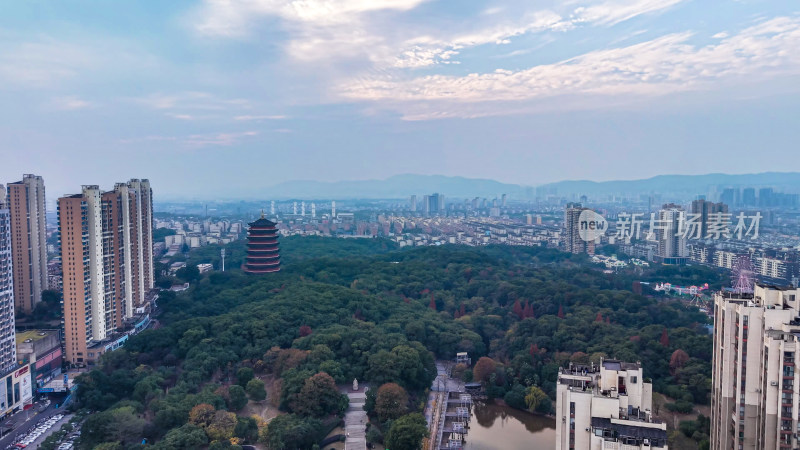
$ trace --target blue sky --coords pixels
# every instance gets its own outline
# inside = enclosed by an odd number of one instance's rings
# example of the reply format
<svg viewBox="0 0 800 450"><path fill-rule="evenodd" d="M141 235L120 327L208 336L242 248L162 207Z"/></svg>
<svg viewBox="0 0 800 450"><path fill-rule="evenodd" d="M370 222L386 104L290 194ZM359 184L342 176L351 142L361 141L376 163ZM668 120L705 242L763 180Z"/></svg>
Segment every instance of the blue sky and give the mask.
<svg viewBox="0 0 800 450"><path fill-rule="evenodd" d="M77 191L81 184L111 185L131 177L150 177L156 191L166 197L224 197L228 185L251 185L262 194L270 184L297 179L334 180L380 178L402 173L461 175L532 185L567 179L631 179L671 173L800 171L797 155L800 132L800 5L794 1L738 0L605 0L531 1L419 0L233 0L116 2L70 0L9 2L0 21L0 183L17 180L24 172L44 175L50 198Z"/></svg>

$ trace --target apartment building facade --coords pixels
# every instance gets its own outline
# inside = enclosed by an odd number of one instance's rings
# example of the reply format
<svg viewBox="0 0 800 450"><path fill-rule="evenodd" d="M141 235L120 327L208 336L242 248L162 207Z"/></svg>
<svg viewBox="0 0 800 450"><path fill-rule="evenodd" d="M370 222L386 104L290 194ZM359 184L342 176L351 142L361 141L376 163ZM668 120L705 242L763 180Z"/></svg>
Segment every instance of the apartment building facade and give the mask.
<svg viewBox="0 0 800 450"><path fill-rule="evenodd" d="M719 292L714 295L714 338L711 427L711 450L792 449L800 447L798 413L800 406L800 396L798 375L795 370L795 364L800 345L800 289L761 284L755 284L753 293Z"/></svg>
<svg viewBox="0 0 800 450"><path fill-rule="evenodd" d="M0 193L0 374L4 374L15 368L17 363L16 356L15 331L13 271L12 245L10 212L4 200L4 195ZM2 185L0 185L0 191L2 191Z"/></svg>
<svg viewBox="0 0 800 450"><path fill-rule="evenodd" d="M668 450L666 424L655 420L652 415L652 384L644 381L641 364L602 359L599 365L574 365L560 370L558 375L556 419L556 450L618 450L623 448L629 450L659 449Z"/></svg>
<svg viewBox="0 0 800 450"><path fill-rule="evenodd" d="M147 292L153 287L152 241L152 212L152 198L148 180L133 180L128 183L117 183L112 191L102 192L98 186L83 186L81 193L60 198L58 202L58 215L61 246L64 322L65 359L75 365L92 364L103 352L117 347L120 342L117 336L130 326L129 322L145 306Z"/></svg>
<svg viewBox="0 0 800 450"><path fill-rule="evenodd" d="M7 201L11 219L12 254L14 267L14 293L16 309L29 315L41 300L42 291L48 288L46 241L46 224L45 189L42 177L26 173L21 181L7 184Z"/></svg>

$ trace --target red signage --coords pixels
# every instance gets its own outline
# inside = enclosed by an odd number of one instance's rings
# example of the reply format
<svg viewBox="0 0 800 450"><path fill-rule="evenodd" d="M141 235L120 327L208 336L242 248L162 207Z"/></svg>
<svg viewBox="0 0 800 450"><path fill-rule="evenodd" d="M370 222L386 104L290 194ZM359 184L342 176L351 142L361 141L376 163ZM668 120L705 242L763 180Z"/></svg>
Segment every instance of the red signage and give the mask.
<svg viewBox="0 0 800 450"><path fill-rule="evenodd" d="M22 375L28 372L29 368L29 366L25 366L17 371L14 376L15 378L19 378Z"/></svg>

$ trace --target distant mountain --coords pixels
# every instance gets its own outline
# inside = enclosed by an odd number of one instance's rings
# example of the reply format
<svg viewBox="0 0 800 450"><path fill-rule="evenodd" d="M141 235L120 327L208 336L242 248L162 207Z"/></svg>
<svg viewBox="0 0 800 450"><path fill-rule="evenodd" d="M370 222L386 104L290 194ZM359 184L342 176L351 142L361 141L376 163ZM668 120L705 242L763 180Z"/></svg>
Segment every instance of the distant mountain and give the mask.
<svg viewBox="0 0 800 450"><path fill-rule="evenodd" d="M800 192L800 173L794 172L764 172L766 173L732 175L719 173L700 175L661 175L646 179L634 180L598 182L583 180L557 182L539 186L546 189L555 188L558 195L600 195L617 194L615 195L656 193L665 194L692 195L703 194L729 187L772 187L785 192Z"/></svg>
<svg viewBox="0 0 800 450"><path fill-rule="evenodd" d="M394 176L383 180L341 181L337 182L302 181L291 181L277 184L266 189L265 197L281 199L295 198L300 199L340 199L371 198L376 199L405 198L415 194L422 200L421 195L439 193L446 197L455 197L462 198L479 197L496 198L505 193L510 197L521 197L526 189L520 185L502 183L493 180L435 175L415 175L407 174Z"/></svg>
<svg viewBox="0 0 800 450"><path fill-rule="evenodd" d="M441 193L447 198L466 198L479 197L492 199L507 193L509 199L533 199L543 191L566 197L584 195L591 197L602 195L617 195L660 194L665 197L684 198L721 191L724 187L772 187L781 192L800 193L800 172L767 172L765 173L732 175L719 173L699 175L661 175L646 179L596 182L587 180L570 180L542 185L535 188L514 184L503 183L494 180L436 175L398 175L382 180L339 181L335 182L305 181L290 181L260 188L250 185L244 190L226 192L225 198L230 199L320 200L343 199L405 199L412 195L417 195L420 202L424 194Z"/></svg>

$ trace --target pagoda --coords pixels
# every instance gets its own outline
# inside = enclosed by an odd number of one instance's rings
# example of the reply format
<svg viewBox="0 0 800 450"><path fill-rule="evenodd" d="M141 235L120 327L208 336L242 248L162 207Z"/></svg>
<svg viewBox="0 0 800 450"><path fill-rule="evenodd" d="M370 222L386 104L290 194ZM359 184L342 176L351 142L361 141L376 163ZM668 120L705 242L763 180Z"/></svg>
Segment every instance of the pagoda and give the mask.
<svg viewBox="0 0 800 450"><path fill-rule="evenodd" d="M277 224L265 218L262 210L261 218L249 224L247 251L247 256L243 268L246 273L257 274L271 273L280 271L280 261Z"/></svg>

